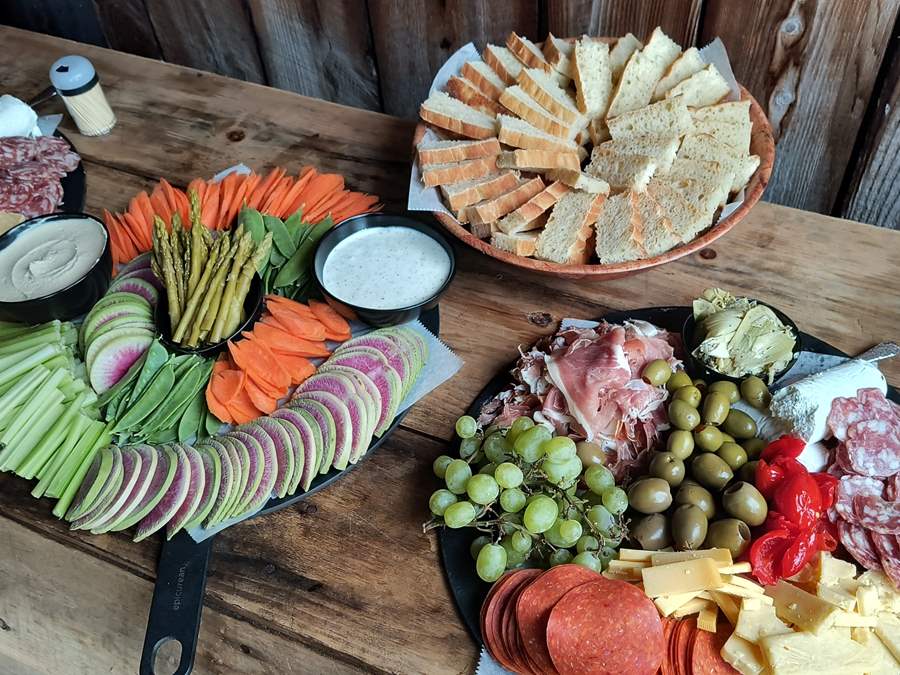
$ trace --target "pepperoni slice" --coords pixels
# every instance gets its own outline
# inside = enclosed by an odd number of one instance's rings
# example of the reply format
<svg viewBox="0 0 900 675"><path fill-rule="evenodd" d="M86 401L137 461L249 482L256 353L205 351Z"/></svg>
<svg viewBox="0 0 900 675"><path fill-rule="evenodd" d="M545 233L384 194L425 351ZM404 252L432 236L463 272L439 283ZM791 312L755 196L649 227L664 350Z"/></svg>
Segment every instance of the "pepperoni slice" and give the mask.
<svg viewBox="0 0 900 675"><path fill-rule="evenodd" d="M481 621L482 638L489 652L506 670L514 670L518 667L513 655L507 648L504 630L505 616L508 609L507 604L511 595L521 584L529 582L540 574L540 570L526 569L510 571L498 580L491 589L484 603Z"/></svg>
<svg viewBox="0 0 900 675"><path fill-rule="evenodd" d="M839 518L837 523L839 538L843 546L858 563L869 570L881 570L879 555L867 531L862 527Z"/></svg>
<svg viewBox="0 0 900 675"><path fill-rule="evenodd" d="M880 557L881 566L895 588L900 588L900 542L896 536L876 533L870 533L871 540Z"/></svg>
<svg viewBox="0 0 900 675"><path fill-rule="evenodd" d="M626 582L604 579L577 586L564 595L551 611L546 630L547 647L553 663L560 675L606 675L612 673L622 673L655 675L664 657L665 646L660 618L653 602L640 590Z"/></svg>
<svg viewBox="0 0 900 675"><path fill-rule="evenodd" d="M722 648L732 632L731 627L724 621L719 621L717 625L717 632L713 633L702 630L695 631L690 660L691 668L689 672L695 675L736 675L740 673L724 660L721 655Z"/></svg>

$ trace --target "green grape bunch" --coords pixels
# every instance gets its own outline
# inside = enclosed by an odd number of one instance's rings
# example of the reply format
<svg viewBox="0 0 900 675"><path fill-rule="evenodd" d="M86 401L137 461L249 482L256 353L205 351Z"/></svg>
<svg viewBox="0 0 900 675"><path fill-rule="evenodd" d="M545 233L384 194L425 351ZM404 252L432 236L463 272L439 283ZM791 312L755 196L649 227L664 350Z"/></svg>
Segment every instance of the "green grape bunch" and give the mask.
<svg viewBox="0 0 900 675"><path fill-rule="evenodd" d="M488 583L497 580L506 570L521 566L547 567L567 563L579 564L597 571L605 570L628 532L624 514L628 506L627 493L616 485L614 475L602 462L603 450L592 443L577 443L567 436L556 436L551 429L527 416L517 417L508 428L492 426L482 430L470 415L457 419L455 428L460 440L458 458L443 454L434 460L433 473L444 484L429 497L430 520L422 526L426 532L441 526L454 529L473 528L479 532L470 549L479 577Z"/></svg>

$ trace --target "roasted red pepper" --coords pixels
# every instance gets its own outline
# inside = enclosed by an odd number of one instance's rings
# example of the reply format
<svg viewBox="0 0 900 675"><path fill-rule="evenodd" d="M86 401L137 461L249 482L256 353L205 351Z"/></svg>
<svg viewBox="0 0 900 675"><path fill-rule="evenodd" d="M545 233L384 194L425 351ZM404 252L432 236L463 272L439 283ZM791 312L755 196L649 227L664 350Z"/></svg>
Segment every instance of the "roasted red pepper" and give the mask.
<svg viewBox="0 0 900 675"><path fill-rule="evenodd" d="M782 514L791 522L803 529L812 528L823 516L822 501L818 483L804 469L804 473L796 473L785 477L775 490L773 502L776 510Z"/></svg>
<svg viewBox="0 0 900 675"><path fill-rule="evenodd" d="M760 458L764 460L768 461L776 457L783 457L795 459L801 454L806 444L803 440L797 437L789 436L785 435L770 443L767 446L762 452Z"/></svg>
<svg viewBox="0 0 900 675"><path fill-rule="evenodd" d="M783 577L782 570L782 562L786 550L795 536L786 530L779 529L768 532L759 537L752 543L750 551L750 560L754 576L764 585L774 584L778 579Z"/></svg>
<svg viewBox="0 0 900 675"><path fill-rule="evenodd" d="M811 475L818 485L821 496L822 508L824 512L835 504L837 486L839 481L836 477L826 473L818 472Z"/></svg>
<svg viewBox="0 0 900 675"><path fill-rule="evenodd" d="M783 469L774 465L770 465L765 459L760 459L757 464L755 476L755 483L757 488L768 501L774 496L775 490L784 477L785 473Z"/></svg>

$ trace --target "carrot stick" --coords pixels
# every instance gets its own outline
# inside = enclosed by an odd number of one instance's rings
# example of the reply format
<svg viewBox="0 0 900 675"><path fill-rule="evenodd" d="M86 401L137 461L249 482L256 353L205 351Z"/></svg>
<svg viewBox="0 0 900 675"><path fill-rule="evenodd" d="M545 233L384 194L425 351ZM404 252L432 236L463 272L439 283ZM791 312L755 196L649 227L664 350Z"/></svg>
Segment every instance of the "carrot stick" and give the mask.
<svg viewBox="0 0 900 675"><path fill-rule="evenodd" d="M322 174L315 177L311 180L303 194L304 209L305 213L310 213L326 198L336 191L342 190L344 186L343 176L335 174Z"/></svg>
<svg viewBox="0 0 900 675"><path fill-rule="evenodd" d="M308 339L314 341L320 341L325 339L326 326L317 319L312 319L301 317L292 311L274 303L269 309L270 313L278 319L287 329L287 338L296 337ZM268 326L262 325L261 330L268 328Z"/></svg>
<svg viewBox="0 0 900 675"><path fill-rule="evenodd" d="M122 246L122 252L124 256L123 262L127 262L137 256L140 250L130 233L130 229L124 217L125 214L119 217L119 239Z"/></svg>
<svg viewBox="0 0 900 675"><path fill-rule="evenodd" d="M218 399L227 406L237 396L244 385L245 377L244 371L240 370L232 370L228 369L212 376L211 381Z"/></svg>
<svg viewBox="0 0 900 675"><path fill-rule="evenodd" d="M235 421L231 413L218 399L215 393L212 379L206 389L205 396L208 410L218 419L222 422L231 423Z"/></svg>
<svg viewBox="0 0 900 675"><path fill-rule="evenodd" d="M168 181L164 179L160 179L160 186L171 213L174 213L178 211L179 204L177 198L174 194L174 189Z"/></svg>
<svg viewBox="0 0 900 675"><path fill-rule="evenodd" d="M254 172L248 178L242 201L241 206L248 205L252 197L262 180L262 176Z"/></svg>
<svg viewBox="0 0 900 675"><path fill-rule="evenodd" d="M317 206L308 213L308 220L315 223L320 221L332 212L334 208L346 199L348 193L344 191L338 191L331 196L326 198Z"/></svg>
<svg viewBox="0 0 900 675"><path fill-rule="evenodd" d="M209 183L207 187L201 207L201 221L204 226L210 229L216 229L219 206L219 183Z"/></svg>
<svg viewBox="0 0 900 675"><path fill-rule="evenodd" d="M311 309L305 304L274 294L266 295L267 306L273 304L279 304L302 317L311 318L315 318L315 316Z"/></svg>
<svg viewBox="0 0 900 675"><path fill-rule="evenodd" d="M186 193L182 190L177 188L173 188L173 194L175 197L178 204L178 211L181 221L183 227L185 224L190 225L189 216L190 204Z"/></svg>
<svg viewBox="0 0 900 675"><path fill-rule="evenodd" d="M245 424L250 422L262 415L261 411L257 409L247 394L246 390L242 388L234 399L225 406L234 418L235 423Z"/></svg>
<svg viewBox="0 0 900 675"><path fill-rule="evenodd" d="M107 209L103 209L103 217L109 237L112 261L114 266L121 262L121 253L120 248L121 246L118 241L117 225L114 220L112 215Z"/></svg>
<svg viewBox="0 0 900 675"><path fill-rule="evenodd" d="M233 223L240 209L245 197L246 191L249 185L249 176L241 174L236 182L235 191L228 210L227 223Z"/></svg>
<svg viewBox="0 0 900 675"><path fill-rule="evenodd" d="M297 179L284 198L284 210L287 216L293 215L300 207L302 193L306 186L316 173L312 167L304 167Z"/></svg>
<svg viewBox="0 0 900 675"><path fill-rule="evenodd" d="M137 218L130 213L126 212L121 215L126 225L125 230L131 240L134 244L136 251L135 255L146 250L152 249L152 241L145 240L144 228Z"/></svg>
<svg viewBox="0 0 900 675"><path fill-rule="evenodd" d="M341 316L327 303L311 299L308 305L318 320L324 324L329 331L338 334L350 333L350 327L347 321Z"/></svg>
<svg viewBox="0 0 900 675"><path fill-rule="evenodd" d="M252 195L252 199L248 199L248 206L258 210L272 189L284 175L285 171L284 169L277 167L270 171L268 175L263 179Z"/></svg>
<svg viewBox="0 0 900 675"><path fill-rule="evenodd" d="M273 351L278 359L280 364L287 370L291 378L291 384L296 386L316 372L316 367L306 357Z"/></svg>
<svg viewBox="0 0 900 675"><path fill-rule="evenodd" d="M253 379L247 378L244 384L244 389L254 406L264 413L268 414L274 411L277 407L277 398L273 397L267 392L258 386Z"/></svg>
<svg viewBox="0 0 900 675"><path fill-rule="evenodd" d="M225 177L220 183L220 195L219 204L218 223L215 229L229 229L230 223L227 218L228 212L235 189L235 182L237 175L233 173Z"/></svg>
<svg viewBox="0 0 900 675"><path fill-rule="evenodd" d="M259 210L267 214L279 217L279 213L275 212L275 207L280 203L289 187L289 186L280 181L278 185L271 192Z"/></svg>
<svg viewBox="0 0 900 675"><path fill-rule="evenodd" d="M158 184L150 196L150 200L155 214L160 216L167 225L170 224L172 211L168 204L161 188Z"/></svg>

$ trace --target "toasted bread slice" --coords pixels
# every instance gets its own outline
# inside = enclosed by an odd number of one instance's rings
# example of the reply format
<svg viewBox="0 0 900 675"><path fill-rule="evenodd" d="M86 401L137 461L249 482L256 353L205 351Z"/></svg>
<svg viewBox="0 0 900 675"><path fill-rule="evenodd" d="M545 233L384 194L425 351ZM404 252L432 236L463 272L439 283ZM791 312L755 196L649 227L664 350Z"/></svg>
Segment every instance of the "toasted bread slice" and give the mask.
<svg viewBox="0 0 900 675"><path fill-rule="evenodd" d="M694 117L694 131L698 134L707 134L723 145L728 146L737 156L748 156L752 132L752 127L749 120L740 125L708 118L699 120Z"/></svg>
<svg viewBox="0 0 900 675"><path fill-rule="evenodd" d="M483 177L498 172L497 159L494 155L475 159L443 164L434 164L422 168L422 179L424 184L429 187L451 184Z"/></svg>
<svg viewBox="0 0 900 675"><path fill-rule="evenodd" d="M562 87L566 87L570 82L570 78L556 70L549 64L542 53L535 44L525 37L517 35L513 30L507 38L506 45L512 54L525 66L531 68L538 68L553 76Z"/></svg>
<svg viewBox="0 0 900 675"><path fill-rule="evenodd" d="M697 72L673 87L667 92L666 97L681 96L685 104L691 107L700 107L712 105L717 103L730 93L729 85L713 64L708 64L705 68Z"/></svg>
<svg viewBox="0 0 900 675"><path fill-rule="evenodd" d="M651 157L640 155L625 155L606 151L597 146L592 152L590 162L584 171L588 174L600 178L609 184L611 190L616 191L632 190L640 193L645 190L656 169L656 161Z"/></svg>
<svg viewBox="0 0 900 675"><path fill-rule="evenodd" d="M547 211L564 195L571 189L562 183L557 181L548 186L514 211L503 217L498 223L499 230L507 234L513 234L541 228L546 220Z"/></svg>
<svg viewBox="0 0 900 675"><path fill-rule="evenodd" d="M488 44L482 52L482 58L495 72L501 80L505 82L507 86L514 85L523 66L521 61L519 61L511 51L505 47Z"/></svg>
<svg viewBox="0 0 900 675"><path fill-rule="evenodd" d="M688 158L679 152L669 171L665 176L670 180L687 179L702 181L712 181L717 183L726 176L733 179L734 173L734 166L729 160L724 163L709 159ZM720 196L718 206L723 206L727 201L727 191L724 196ZM731 184L724 186L730 190ZM716 194L720 194L717 189Z"/></svg>
<svg viewBox="0 0 900 675"><path fill-rule="evenodd" d="M517 172L505 172L489 175L468 181L441 186L441 190L450 209L457 212L477 202L494 198L512 190L519 184L520 180Z"/></svg>
<svg viewBox="0 0 900 675"><path fill-rule="evenodd" d="M517 149L517 150L501 152L496 161L499 168L515 169L532 172L541 172L554 169L565 169L580 170L581 164L577 152L571 151L562 152L554 150L535 150Z"/></svg>
<svg viewBox="0 0 900 675"><path fill-rule="evenodd" d="M499 141L503 144L517 148L528 149L566 151L577 152L581 160L585 159L587 155L585 149L573 141L569 141L545 132L522 119L506 115L498 115L499 129Z"/></svg>
<svg viewBox="0 0 900 675"><path fill-rule="evenodd" d="M470 224L470 230L475 237L483 240L491 237L498 231L496 222L474 222Z"/></svg>
<svg viewBox="0 0 900 675"><path fill-rule="evenodd" d="M607 119L607 124L611 137L615 140L635 135L658 134L667 134L679 137L691 132L693 128L693 123L687 107L680 98L672 98L651 104L643 108L625 113L615 118Z"/></svg>
<svg viewBox="0 0 900 675"><path fill-rule="evenodd" d="M594 147L603 152L630 155L641 155L653 158L659 171L664 173L669 170L679 148L680 141L677 137L664 135L651 134L625 137L618 140L608 140Z"/></svg>
<svg viewBox="0 0 900 675"><path fill-rule="evenodd" d="M606 122L601 116L599 116L592 119L588 127L589 135L592 144L596 146L611 138Z"/></svg>
<svg viewBox="0 0 900 675"><path fill-rule="evenodd" d="M676 236L683 242L689 242L693 237L693 233L700 231L705 227L703 215L666 181L655 177L648 185L647 192L660 206L665 214L670 220Z"/></svg>
<svg viewBox="0 0 900 675"><path fill-rule="evenodd" d="M726 200L733 174L721 172L704 178L676 178L669 176L660 181L666 183L675 190L702 215L701 219L695 223L695 230L691 232L686 232L684 237L689 240L694 238L703 230L712 225L715 213Z"/></svg>
<svg viewBox="0 0 900 675"><path fill-rule="evenodd" d="M593 194L608 194L610 190L610 186L603 180L576 170L566 169L558 169L545 172L545 175L548 179L561 182L572 188Z"/></svg>
<svg viewBox="0 0 900 675"><path fill-rule="evenodd" d="M638 216L641 222L642 245L648 257L655 257L673 248L681 243L680 237L676 233L672 222L667 216L659 204L645 192L635 193L635 200Z"/></svg>
<svg viewBox="0 0 900 675"><path fill-rule="evenodd" d="M573 140L577 134L579 130L567 124L547 111L531 98L520 86L516 85L507 88L500 97L500 103L513 113L546 132L566 140Z"/></svg>
<svg viewBox="0 0 900 675"><path fill-rule="evenodd" d="M473 223L490 223L496 221L525 203L544 188L544 184L540 176L522 183L512 190L492 199L483 201L471 206L467 207L466 212L469 220Z"/></svg>
<svg viewBox="0 0 900 675"><path fill-rule="evenodd" d="M491 245L501 250L509 252L522 257L530 257L534 255L536 248L536 244L539 234L536 230L527 232L511 233L494 232L491 237Z"/></svg>
<svg viewBox="0 0 900 675"><path fill-rule="evenodd" d="M643 48L643 44L631 33L627 33L626 35L618 39L613 47L610 51L610 65L612 73L613 82L617 83L620 79L626 64L632 55Z"/></svg>
<svg viewBox="0 0 900 675"><path fill-rule="evenodd" d="M592 248L593 228L606 197L600 194L594 194L578 191L570 191L558 201L538 239L535 255L541 259L562 264L584 264L589 260Z"/></svg>
<svg viewBox="0 0 900 675"><path fill-rule="evenodd" d="M443 140L420 143L417 147L419 162L420 166L425 167L436 164L443 164L498 155L501 149L498 139L494 138L469 141Z"/></svg>
<svg viewBox="0 0 900 675"><path fill-rule="evenodd" d="M498 100L502 92L507 86L504 82L489 65L482 61L469 61L464 64L461 70L460 75L476 86L483 95L494 101Z"/></svg>
<svg viewBox="0 0 900 675"><path fill-rule="evenodd" d="M483 113L461 102L444 92L434 92L420 107L420 116L425 122L465 137L477 139L489 138L496 135L496 121L494 116Z"/></svg>
<svg viewBox="0 0 900 675"><path fill-rule="evenodd" d="M587 121L579 111L572 97L561 88L553 77L543 70L535 68L524 68L519 75L518 82L519 86L541 106L553 115L569 125L578 125L582 127L587 125Z"/></svg>
<svg viewBox="0 0 900 675"><path fill-rule="evenodd" d="M750 99L744 99L739 101L725 102L695 109L691 113L694 120L699 121L710 120L738 125L750 122L750 110L751 104Z"/></svg>
<svg viewBox="0 0 900 675"><path fill-rule="evenodd" d="M675 61L672 64L657 84L654 91L652 99L655 101L664 98L666 93L676 85L703 69L706 65L704 61L700 58L699 53L696 47L691 47L682 53L680 57Z"/></svg>
<svg viewBox="0 0 900 675"><path fill-rule="evenodd" d="M663 75L682 52L680 47L666 35L658 26L653 32L650 39L642 50L633 54L627 62L621 78L617 84L612 97L607 114L608 117L615 117L624 113L641 108L649 104L656 86Z"/></svg>
<svg viewBox="0 0 900 675"><path fill-rule="evenodd" d="M641 223L633 193L626 192L609 197L595 224L596 236L595 253L602 264L612 264L632 261L647 257L642 245Z"/></svg>
<svg viewBox="0 0 900 675"><path fill-rule="evenodd" d="M579 110L590 117L595 118L606 115L612 92L612 71L610 66L609 47L606 43L588 38L582 38L576 42L573 52L574 75L576 86L576 101Z"/></svg>
<svg viewBox="0 0 900 675"><path fill-rule="evenodd" d="M549 33L543 47L543 54L546 60L560 73L570 78L574 77L572 59L572 55L574 44L568 41L560 39Z"/></svg>
<svg viewBox="0 0 900 675"><path fill-rule="evenodd" d="M759 156L740 156L733 148L718 141L711 135L695 133L685 136L677 156L679 159L710 160L721 164L724 169L732 172L735 176L730 191L736 192L746 185L759 164Z"/></svg>
<svg viewBox="0 0 900 675"><path fill-rule="evenodd" d="M495 116L505 110L500 104L484 95L473 83L466 79L458 76L452 76L448 81L446 85L446 91L453 97L486 114Z"/></svg>

